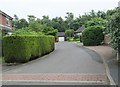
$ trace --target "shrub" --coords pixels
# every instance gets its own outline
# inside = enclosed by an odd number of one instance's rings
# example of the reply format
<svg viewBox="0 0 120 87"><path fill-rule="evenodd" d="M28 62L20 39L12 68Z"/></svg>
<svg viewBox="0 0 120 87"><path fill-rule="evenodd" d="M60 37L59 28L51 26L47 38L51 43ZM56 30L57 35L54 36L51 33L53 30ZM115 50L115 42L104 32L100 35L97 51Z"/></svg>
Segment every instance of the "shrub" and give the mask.
<svg viewBox="0 0 120 87"><path fill-rule="evenodd" d="M44 33L39 31L36 32L36 31L29 30L31 29L27 27L26 28L18 29L17 28L16 33L13 34L17 35L15 34L19 35L17 34L22 35L44 35Z"/></svg>
<svg viewBox="0 0 120 87"><path fill-rule="evenodd" d="M80 42L84 42L82 40L82 35L80 35Z"/></svg>
<svg viewBox="0 0 120 87"><path fill-rule="evenodd" d="M74 35L74 30L70 29L65 31L65 36L68 37L73 37Z"/></svg>
<svg viewBox="0 0 120 87"><path fill-rule="evenodd" d="M92 46L98 45L102 44L101 43L104 39L104 37L102 29L100 26L91 26L85 29L84 30L82 33L82 40L84 45L89 46L94 45Z"/></svg>
<svg viewBox="0 0 120 87"><path fill-rule="evenodd" d="M76 41L80 41L80 37L79 39L80 35L76 35L75 33L73 40Z"/></svg>
<svg viewBox="0 0 120 87"><path fill-rule="evenodd" d="M76 35L75 33L74 38L74 39L78 39L80 35Z"/></svg>
<svg viewBox="0 0 120 87"><path fill-rule="evenodd" d="M32 35L13 35L11 36L5 36L3 39L3 53L5 61L5 62L10 63L23 63L28 61L39 57L48 53L49 53L54 50L54 37L52 36L48 36Z"/></svg>
<svg viewBox="0 0 120 87"><path fill-rule="evenodd" d="M98 25L102 27L103 31L106 32L107 19L106 21L105 19L98 17L96 17L91 20L87 22L86 21L86 26L89 27L90 26L94 26Z"/></svg>

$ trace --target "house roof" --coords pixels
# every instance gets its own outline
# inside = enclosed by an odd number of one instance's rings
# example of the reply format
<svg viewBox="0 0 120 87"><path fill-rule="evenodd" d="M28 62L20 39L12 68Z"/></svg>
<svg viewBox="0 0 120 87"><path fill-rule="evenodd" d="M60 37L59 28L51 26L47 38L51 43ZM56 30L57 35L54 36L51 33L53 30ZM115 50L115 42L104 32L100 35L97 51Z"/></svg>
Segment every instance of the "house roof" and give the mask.
<svg viewBox="0 0 120 87"><path fill-rule="evenodd" d="M7 14L0 10L0 14L11 19L12 21L13 18Z"/></svg>
<svg viewBox="0 0 120 87"><path fill-rule="evenodd" d="M84 30L85 26L84 25L77 30L74 32L78 33L82 32Z"/></svg>
<svg viewBox="0 0 120 87"><path fill-rule="evenodd" d="M65 36L65 32L58 32L58 36L60 37Z"/></svg>

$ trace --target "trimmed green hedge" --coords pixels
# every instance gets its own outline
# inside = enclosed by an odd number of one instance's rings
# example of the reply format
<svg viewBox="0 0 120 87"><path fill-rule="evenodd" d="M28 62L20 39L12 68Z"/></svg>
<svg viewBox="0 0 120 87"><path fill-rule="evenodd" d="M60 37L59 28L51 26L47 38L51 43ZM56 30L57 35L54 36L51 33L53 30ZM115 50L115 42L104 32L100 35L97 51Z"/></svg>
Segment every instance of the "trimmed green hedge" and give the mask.
<svg viewBox="0 0 120 87"><path fill-rule="evenodd" d="M14 35L10 36L5 36L3 39L3 53L5 61L5 62L10 63L22 63L32 60L41 56L49 53L53 51L55 46L54 45L55 42L53 41L55 41L53 36L45 36L35 35L37 36L33 35Z"/></svg>
<svg viewBox="0 0 120 87"><path fill-rule="evenodd" d="M102 27L100 26L91 26L85 29L84 30L82 33L82 40L84 45L87 46L96 46L101 44L104 39L104 35L102 29Z"/></svg>

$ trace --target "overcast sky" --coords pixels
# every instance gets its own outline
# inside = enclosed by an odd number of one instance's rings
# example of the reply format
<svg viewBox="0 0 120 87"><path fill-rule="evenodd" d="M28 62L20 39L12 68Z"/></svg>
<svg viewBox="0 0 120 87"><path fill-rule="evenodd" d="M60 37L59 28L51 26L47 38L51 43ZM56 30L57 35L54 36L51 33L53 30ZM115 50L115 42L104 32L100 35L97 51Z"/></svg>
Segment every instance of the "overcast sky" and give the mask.
<svg viewBox="0 0 120 87"><path fill-rule="evenodd" d="M70 12L74 13L75 16L78 17L80 13L81 15L85 13L83 12L90 12L92 9L96 11L100 10L105 11L109 9L113 9L118 6L118 4L119 0L0 0L0 10L1 10L9 15L13 17L14 13L15 14L20 18L27 18L27 15L33 15L37 17L38 18L42 18L43 15L47 15L51 18L58 16L59 17L60 15L63 19L65 15L66 17L66 12Z"/></svg>

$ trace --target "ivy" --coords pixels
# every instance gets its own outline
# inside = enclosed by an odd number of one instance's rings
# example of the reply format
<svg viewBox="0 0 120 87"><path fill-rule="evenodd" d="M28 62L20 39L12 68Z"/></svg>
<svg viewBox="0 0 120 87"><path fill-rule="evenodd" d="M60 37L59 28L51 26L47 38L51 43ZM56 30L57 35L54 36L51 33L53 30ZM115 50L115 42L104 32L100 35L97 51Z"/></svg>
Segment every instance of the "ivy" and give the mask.
<svg viewBox="0 0 120 87"><path fill-rule="evenodd" d="M111 42L113 47L116 49L118 49L120 45L120 8L116 8L116 12L112 15L110 20L109 21L109 31L112 37L112 42Z"/></svg>

